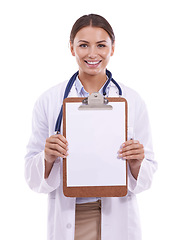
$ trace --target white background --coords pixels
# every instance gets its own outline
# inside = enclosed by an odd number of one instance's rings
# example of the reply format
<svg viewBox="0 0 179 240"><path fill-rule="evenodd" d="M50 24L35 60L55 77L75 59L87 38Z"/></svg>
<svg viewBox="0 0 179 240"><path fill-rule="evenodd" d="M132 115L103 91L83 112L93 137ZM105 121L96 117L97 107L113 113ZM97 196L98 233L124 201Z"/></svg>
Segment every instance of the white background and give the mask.
<svg viewBox="0 0 179 240"><path fill-rule="evenodd" d="M75 59L71 56L68 45L70 30L75 20L84 14L95 13L103 15L112 25L116 36L116 51L108 67L113 74L114 79L118 80L138 91L145 100L148 108L151 123L156 160L159 164L159 168L154 178L153 184L151 189L138 195L139 204L144 240L173 239L179 239L177 217L179 213L178 204L179 200L178 187L178 170L179 164L178 149L179 122L178 105L179 55L179 9L177 0L134 0L86 1L78 0L74 1L20 0L1 0L0 5L0 109L1 116L0 121L1 145L0 160L1 164L0 177L0 218L1 224L0 239L11 239L46 239L47 195L38 194L31 191L26 184L24 178L24 162L25 148L29 138L31 129L31 116L33 105L40 94L52 86L69 78L77 69Z"/></svg>

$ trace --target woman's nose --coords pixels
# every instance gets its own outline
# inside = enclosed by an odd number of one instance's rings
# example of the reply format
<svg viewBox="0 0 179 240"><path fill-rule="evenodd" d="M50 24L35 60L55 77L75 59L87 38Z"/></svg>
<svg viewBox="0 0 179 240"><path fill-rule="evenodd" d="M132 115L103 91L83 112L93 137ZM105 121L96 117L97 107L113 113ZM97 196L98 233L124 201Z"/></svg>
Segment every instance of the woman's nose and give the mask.
<svg viewBox="0 0 179 240"><path fill-rule="evenodd" d="M88 57L91 58L96 58L97 54L97 50L96 47L91 47L89 48Z"/></svg>

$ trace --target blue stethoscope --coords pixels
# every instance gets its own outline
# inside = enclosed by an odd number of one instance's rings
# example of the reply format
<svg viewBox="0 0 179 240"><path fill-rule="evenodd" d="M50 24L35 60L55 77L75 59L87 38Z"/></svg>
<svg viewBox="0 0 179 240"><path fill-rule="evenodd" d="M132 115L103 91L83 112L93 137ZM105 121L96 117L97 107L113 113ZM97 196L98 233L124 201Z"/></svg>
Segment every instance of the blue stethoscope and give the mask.
<svg viewBox="0 0 179 240"><path fill-rule="evenodd" d="M105 84L103 88L103 94L105 97L106 93L106 89L110 82L111 81L115 84L119 91L119 95L121 96L122 95L122 91L120 86L119 85L112 77L112 73L108 70L106 70L106 75L108 76L108 80ZM74 83L79 73L79 71L77 71L71 78L68 83L65 90L64 97L63 99L67 98ZM55 132L59 133L61 128L62 119L63 115L63 105L62 105L59 115L57 119L55 128Z"/></svg>

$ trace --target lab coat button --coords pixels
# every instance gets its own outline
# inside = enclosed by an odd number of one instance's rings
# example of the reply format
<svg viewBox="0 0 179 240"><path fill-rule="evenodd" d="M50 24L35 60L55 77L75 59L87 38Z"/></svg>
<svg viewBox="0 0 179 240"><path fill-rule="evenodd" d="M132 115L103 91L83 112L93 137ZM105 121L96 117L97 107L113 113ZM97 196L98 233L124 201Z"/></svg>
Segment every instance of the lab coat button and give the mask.
<svg viewBox="0 0 179 240"><path fill-rule="evenodd" d="M70 223L69 223L65 226L69 229L72 227Z"/></svg>

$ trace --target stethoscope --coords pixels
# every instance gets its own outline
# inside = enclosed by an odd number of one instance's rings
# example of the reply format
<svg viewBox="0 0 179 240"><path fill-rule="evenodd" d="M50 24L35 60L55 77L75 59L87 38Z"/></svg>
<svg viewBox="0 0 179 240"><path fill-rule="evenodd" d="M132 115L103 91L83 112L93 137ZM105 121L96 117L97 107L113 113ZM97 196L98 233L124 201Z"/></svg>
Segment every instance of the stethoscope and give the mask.
<svg viewBox="0 0 179 240"><path fill-rule="evenodd" d="M112 73L108 70L106 70L106 74L108 77L108 79L103 88L103 96L107 95L106 94L106 89L110 82L110 81L114 83L118 89L119 90L119 94L120 96L122 95L122 91L120 86L119 85L112 77ZM75 81L77 76L78 76L79 72L78 70L70 79L66 87L63 100L67 98ZM56 122L55 128L55 132L58 133L60 132L62 120L63 114L63 106L62 104L61 109L59 115Z"/></svg>

